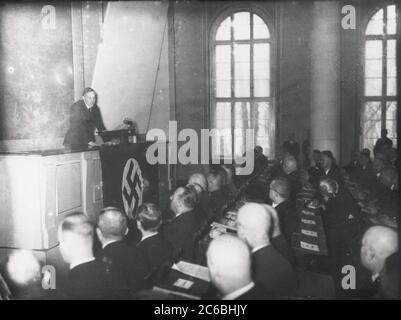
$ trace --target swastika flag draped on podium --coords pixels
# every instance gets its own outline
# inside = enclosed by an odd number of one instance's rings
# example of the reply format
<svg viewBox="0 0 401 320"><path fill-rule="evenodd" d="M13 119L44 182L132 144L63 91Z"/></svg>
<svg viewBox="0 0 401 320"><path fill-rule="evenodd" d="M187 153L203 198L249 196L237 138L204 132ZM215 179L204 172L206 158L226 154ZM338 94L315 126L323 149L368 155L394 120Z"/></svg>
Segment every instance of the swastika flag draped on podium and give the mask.
<svg viewBox="0 0 401 320"><path fill-rule="evenodd" d="M146 149L152 142L143 142L145 143L130 144L100 147L100 154L102 166L103 188L103 196L104 206L114 206L124 210L130 218L134 218L137 209L142 202L147 201L158 203L158 166L149 164L146 160Z"/></svg>

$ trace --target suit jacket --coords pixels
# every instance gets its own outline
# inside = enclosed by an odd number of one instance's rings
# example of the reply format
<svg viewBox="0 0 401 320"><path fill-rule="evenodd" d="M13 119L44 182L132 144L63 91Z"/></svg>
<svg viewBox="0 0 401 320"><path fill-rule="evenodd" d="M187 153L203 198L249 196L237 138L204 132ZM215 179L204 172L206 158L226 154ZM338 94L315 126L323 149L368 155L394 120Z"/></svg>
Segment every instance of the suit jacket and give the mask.
<svg viewBox="0 0 401 320"><path fill-rule="evenodd" d="M255 282L261 285L265 288L268 295L279 298L289 298L293 296L297 288L297 281L295 272L290 264L271 244L252 253L252 264L253 278Z"/></svg>
<svg viewBox="0 0 401 320"><path fill-rule="evenodd" d="M330 178L336 181L340 186L344 185L344 180L339 168L335 166L332 166L329 170L327 174L324 171L324 177Z"/></svg>
<svg viewBox="0 0 401 320"><path fill-rule="evenodd" d="M271 243L276 250L292 265L294 266L295 264L295 258L294 253L290 247L291 243L292 242L287 242L287 241L282 233L281 232L278 236L271 238Z"/></svg>
<svg viewBox="0 0 401 320"><path fill-rule="evenodd" d="M78 265L69 271L66 282L66 293L68 299L80 300L82 299L86 300L93 299L109 299L122 298L121 291L112 285L108 274L106 265L98 260L95 260Z"/></svg>
<svg viewBox="0 0 401 320"><path fill-rule="evenodd" d="M195 236L198 231L200 227L199 222L194 211L190 211L182 214L175 218L167 224L163 226L162 235L173 245L174 251L174 257L182 250L182 258L185 260L191 260L194 258L195 248Z"/></svg>
<svg viewBox="0 0 401 320"><path fill-rule="evenodd" d="M65 136L64 141L64 145L73 149L78 149L87 148L90 141L95 141L94 132L96 128L100 131L102 131L106 129L103 123L99 107L96 105L89 109L86 106L83 100L80 100L72 105L70 112L70 126Z"/></svg>
<svg viewBox="0 0 401 320"><path fill-rule="evenodd" d="M308 171L308 172L310 176L309 181L312 185L317 186L319 182L319 181L324 175L325 174L323 169L318 165L316 163L316 165L309 168Z"/></svg>
<svg viewBox="0 0 401 320"><path fill-rule="evenodd" d="M140 290L144 285L144 279L148 274L150 270L147 267L145 258L136 247L131 247L124 241L116 241L103 248L101 255L102 259L108 263L109 263L110 273L113 285L118 288L133 292Z"/></svg>
<svg viewBox="0 0 401 320"><path fill-rule="evenodd" d="M265 288L259 284L255 284L255 286L235 299L236 300L265 300L272 299L275 298L267 293Z"/></svg>
<svg viewBox="0 0 401 320"><path fill-rule="evenodd" d="M296 209L295 204L291 199L288 199L276 206L276 209L279 217L280 229L288 243L291 243L292 234L297 231L299 224L299 220Z"/></svg>
<svg viewBox="0 0 401 320"><path fill-rule="evenodd" d="M153 271L160 268L163 264L173 258L173 247L171 243L160 234L157 234L143 240L138 243L138 248L141 253L145 258L146 263L149 271Z"/></svg>
<svg viewBox="0 0 401 320"><path fill-rule="evenodd" d="M351 240L355 233L356 223L360 213L360 209L350 193L344 187L340 187L338 194L332 199L330 199L326 205L326 209L324 212L323 221L325 228L328 244L333 244L343 242L347 242ZM350 214L355 218L350 220Z"/></svg>

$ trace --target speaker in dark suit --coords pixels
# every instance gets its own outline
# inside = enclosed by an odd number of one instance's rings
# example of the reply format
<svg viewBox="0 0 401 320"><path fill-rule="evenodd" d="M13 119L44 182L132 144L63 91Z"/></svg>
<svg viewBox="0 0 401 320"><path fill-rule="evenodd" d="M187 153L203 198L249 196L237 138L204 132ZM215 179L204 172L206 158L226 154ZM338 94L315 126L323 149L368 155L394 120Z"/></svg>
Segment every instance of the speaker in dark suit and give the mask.
<svg viewBox="0 0 401 320"><path fill-rule="evenodd" d="M72 149L84 149L89 147L88 142L95 142L94 132L96 128L100 131L106 130L102 118L99 107L96 105L97 95L93 89L89 88L85 88L82 99L73 104L70 111L70 126L64 138L64 145Z"/></svg>

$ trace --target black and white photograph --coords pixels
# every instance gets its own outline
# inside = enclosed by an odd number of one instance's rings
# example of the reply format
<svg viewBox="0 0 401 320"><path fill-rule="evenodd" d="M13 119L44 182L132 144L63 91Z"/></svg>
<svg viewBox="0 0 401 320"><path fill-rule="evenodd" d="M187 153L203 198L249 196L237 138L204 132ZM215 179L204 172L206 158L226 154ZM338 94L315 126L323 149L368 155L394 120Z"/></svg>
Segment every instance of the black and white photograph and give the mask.
<svg viewBox="0 0 401 320"><path fill-rule="evenodd" d="M155 301L144 305L145 313L156 318L226 317L239 319L250 318L254 300L401 300L400 209L399 177L401 162L399 150L401 87L397 80L400 67L401 5L396 1L363 0L227 1L176 0L146 1L8 1L0 2L0 300L106 300Z"/></svg>

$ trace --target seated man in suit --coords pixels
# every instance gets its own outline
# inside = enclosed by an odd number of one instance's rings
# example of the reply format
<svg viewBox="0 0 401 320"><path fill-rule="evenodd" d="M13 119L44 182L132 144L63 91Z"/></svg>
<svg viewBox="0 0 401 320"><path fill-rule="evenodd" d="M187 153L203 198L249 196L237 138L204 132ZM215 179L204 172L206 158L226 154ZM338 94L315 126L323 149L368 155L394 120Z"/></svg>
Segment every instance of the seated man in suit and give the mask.
<svg viewBox="0 0 401 320"><path fill-rule="evenodd" d="M252 253L252 262L253 278L256 283L260 283L266 289L268 294L276 298L291 298L295 293L297 286L297 281L295 272L290 263L272 246L269 233L272 223L271 216L263 205L255 203L247 203L239 209L237 219L238 236L246 242L251 249Z"/></svg>
<svg viewBox="0 0 401 320"><path fill-rule="evenodd" d="M321 152L322 160L321 162L324 173L323 176L325 178L329 178L335 180L341 187L344 183L344 180L341 172L336 163L336 161L331 151L327 150Z"/></svg>
<svg viewBox="0 0 401 320"><path fill-rule="evenodd" d="M207 212L209 201L208 188L208 184L207 179L204 174L200 173L194 173L189 177L187 185L192 185L197 189L202 189L198 191L198 201L199 203L196 209L196 210L199 214L197 215L203 215L202 219L206 219L207 217Z"/></svg>
<svg viewBox="0 0 401 320"><path fill-rule="evenodd" d="M144 285L143 281L149 270L145 262L145 258L141 254L137 248L131 247L126 243L124 238L128 232L127 221L127 217L122 211L117 208L111 207L107 207L102 209L98 216L96 232L99 239L102 245L102 251L100 255L103 260L110 264L111 278L115 286L127 292L135 292L141 289Z"/></svg>
<svg viewBox="0 0 401 320"><path fill-rule="evenodd" d="M246 244L241 240L231 235L225 234L211 241L207 251L207 264L212 282L222 297L222 300L260 300L268 298L263 287L254 283L251 274L251 259L249 250Z"/></svg>
<svg viewBox="0 0 401 320"><path fill-rule="evenodd" d="M65 262L71 267L66 282L65 292L68 299L100 299L121 298L120 292L111 284L108 272L105 264L100 261L95 259L93 252L94 232L94 227L86 216L82 213L77 212L68 215L61 223L58 230L58 238L60 245L60 252Z"/></svg>
<svg viewBox="0 0 401 320"><path fill-rule="evenodd" d="M353 150L351 154L351 160L345 167L344 165L344 169L346 172L351 178L352 179L359 170L361 165L360 160L360 152L356 150Z"/></svg>
<svg viewBox="0 0 401 320"><path fill-rule="evenodd" d="M291 187L290 183L287 178L278 177L272 181L270 185L269 196L272 202L272 206L276 209L279 217L280 229L284 235L288 243L291 243L291 239L292 235L297 229L299 225L299 219L296 212L295 201L291 197Z"/></svg>
<svg viewBox="0 0 401 320"><path fill-rule="evenodd" d="M383 271L386 259L399 250L398 245L398 235L396 230L388 227L376 225L369 228L365 233L362 239L361 256L362 265L369 270L372 276L372 284L378 291L378 286L379 280L382 276Z"/></svg>
<svg viewBox="0 0 401 320"><path fill-rule="evenodd" d="M200 230L199 222L194 211L196 200L196 196L188 187L179 187L170 198L171 200L170 206L171 210L174 214L174 218L168 223L163 226L163 231L162 233L165 238L170 241L174 248L174 257L182 250L182 259L187 260L191 260L194 258L195 240L196 233Z"/></svg>
<svg viewBox="0 0 401 320"><path fill-rule="evenodd" d="M224 181L223 175L221 171L213 171L209 173L207 178L209 195L208 199L209 201L206 209L206 213L208 217L212 217L219 213L218 211L224 206L227 200L226 196L223 191L223 179Z"/></svg>
<svg viewBox="0 0 401 320"><path fill-rule="evenodd" d="M296 159L292 156L288 156L284 158L283 165L283 169L284 173L283 177L287 178L290 182L291 186L291 198L295 200L297 194L300 190L302 186L300 172L298 169L298 164Z"/></svg>
<svg viewBox="0 0 401 320"><path fill-rule="evenodd" d="M315 149L312 154L313 162L314 160L314 165L309 168L308 171L310 177L309 181L312 185L317 186L320 179L323 176L324 172L321 166L321 154L320 150Z"/></svg>
<svg viewBox="0 0 401 320"><path fill-rule="evenodd" d="M173 258L173 245L159 233L159 228L161 224L162 213L161 212L157 205L150 203L143 203L138 209L137 225L142 235L142 237L138 245L139 250L145 258L147 264L148 270L153 271L158 269L165 263Z"/></svg>

